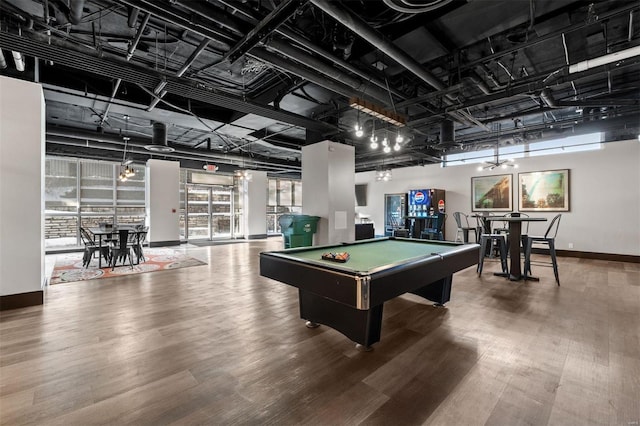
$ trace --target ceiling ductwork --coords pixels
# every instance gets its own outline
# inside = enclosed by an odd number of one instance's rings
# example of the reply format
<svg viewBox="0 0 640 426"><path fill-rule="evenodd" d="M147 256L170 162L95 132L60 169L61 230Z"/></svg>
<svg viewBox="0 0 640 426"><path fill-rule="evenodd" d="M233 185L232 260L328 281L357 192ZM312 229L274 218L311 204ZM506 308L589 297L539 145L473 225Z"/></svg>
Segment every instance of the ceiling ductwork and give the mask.
<svg viewBox="0 0 640 426"><path fill-rule="evenodd" d="M453 0L412 0L384 0L384 3L391 8L397 11L410 14L415 14L433 11L451 2Z"/></svg>
<svg viewBox="0 0 640 426"><path fill-rule="evenodd" d="M592 3L575 0L531 2L527 8L513 1L392 0L336 1L323 0L247 1L59 0L52 1L12 0L0 3L3 20L0 39L5 65L0 60L0 75L41 83L45 88L47 128L71 129L88 141L108 136L121 141L123 133L139 139L133 146L138 162L154 154L181 160L199 154L222 165L235 163L231 153L241 153L262 170L298 173L302 146L325 139L354 146L358 172L379 165L402 167L440 162L440 154L474 151L495 140L498 127L502 138L518 145L554 135L582 132L585 124L614 136L634 134L640 126L640 92L636 81L640 70L639 2L606 1ZM369 133L391 131L350 107L349 100L357 96L406 117L401 151L371 151ZM21 53L24 72L16 70L11 52ZM64 156L79 146L66 145L53 153ZM90 143L83 150L99 149L100 143ZM130 116L128 132L124 132L126 115Z"/></svg>
<svg viewBox="0 0 640 426"><path fill-rule="evenodd" d="M143 146L148 151L164 154L165 153L170 153L176 150L172 147L168 146L167 132L167 128L165 123L159 122L153 122L152 144Z"/></svg>

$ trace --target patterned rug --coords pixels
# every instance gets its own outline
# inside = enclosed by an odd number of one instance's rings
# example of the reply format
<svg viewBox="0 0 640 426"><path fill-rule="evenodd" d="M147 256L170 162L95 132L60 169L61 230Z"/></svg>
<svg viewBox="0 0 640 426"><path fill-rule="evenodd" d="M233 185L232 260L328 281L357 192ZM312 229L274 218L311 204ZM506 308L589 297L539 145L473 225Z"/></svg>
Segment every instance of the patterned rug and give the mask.
<svg viewBox="0 0 640 426"><path fill-rule="evenodd" d="M188 256L175 250L164 248L145 248L144 251L145 262L137 265L133 265L133 269L127 264L123 266L119 263L113 271L108 267L104 267L104 258L103 261L103 268L98 268L98 258L93 258L88 268L84 268L82 262L83 253L74 253L62 255L56 258L55 266L49 281L49 285L79 281L114 277L149 272L182 268L201 265L205 265L206 263Z"/></svg>

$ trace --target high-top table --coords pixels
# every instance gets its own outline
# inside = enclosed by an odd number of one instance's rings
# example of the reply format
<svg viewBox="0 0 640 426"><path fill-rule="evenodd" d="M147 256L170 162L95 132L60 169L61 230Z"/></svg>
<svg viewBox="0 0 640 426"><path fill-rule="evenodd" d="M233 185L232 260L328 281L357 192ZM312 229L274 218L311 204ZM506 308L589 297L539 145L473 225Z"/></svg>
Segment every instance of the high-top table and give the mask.
<svg viewBox="0 0 640 426"><path fill-rule="evenodd" d="M537 217L524 217L526 216L516 217L489 216L484 219L488 222L497 221L508 222L509 236L508 235L509 246L510 264L509 273L494 273L494 275L507 277L514 282L522 279L526 280L539 281L539 279L526 274L522 274L520 261L521 251L520 243L521 241L521 228L522 222L540 222L547 221L547 218Z"/></svg>

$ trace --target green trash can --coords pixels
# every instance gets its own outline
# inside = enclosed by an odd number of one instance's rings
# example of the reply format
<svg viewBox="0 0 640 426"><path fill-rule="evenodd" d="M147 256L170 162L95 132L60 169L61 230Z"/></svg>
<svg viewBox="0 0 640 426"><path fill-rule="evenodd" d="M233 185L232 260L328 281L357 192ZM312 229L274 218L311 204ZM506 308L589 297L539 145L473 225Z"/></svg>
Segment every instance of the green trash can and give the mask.
<svg viewBox="0 0 640 426"><path fill-rule="evenodd" d="M281 215L278 220L284 240L284 248L288 248L312 246L313 242L313 235L317 230L317 224L320 218L319 216L301 215Z"/></svg>

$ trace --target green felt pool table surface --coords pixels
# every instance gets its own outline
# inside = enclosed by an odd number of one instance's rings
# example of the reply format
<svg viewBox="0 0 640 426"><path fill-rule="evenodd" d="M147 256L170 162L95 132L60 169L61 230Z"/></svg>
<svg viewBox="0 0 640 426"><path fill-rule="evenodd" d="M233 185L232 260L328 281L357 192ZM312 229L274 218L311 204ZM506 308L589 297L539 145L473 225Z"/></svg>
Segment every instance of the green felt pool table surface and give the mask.
<svg viewBox="0 0 640 426"><path fill-rule="evenodd" d="M417 259L436 254L444 254L460 247L460 244L441 242L428 242L424 240L376 239L358 243L296 249L284 250L281 254L297 259L330 266L335 269L340 269L345 271L367 273L380 268L399 263L403 263L413 259ZM345 252L349 253L350 257L348 261L344 263L321 259L322 254L330 252L332 253Z"/></svg>

